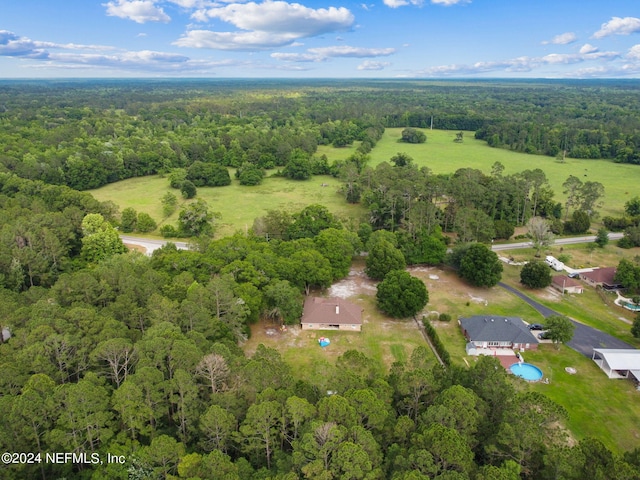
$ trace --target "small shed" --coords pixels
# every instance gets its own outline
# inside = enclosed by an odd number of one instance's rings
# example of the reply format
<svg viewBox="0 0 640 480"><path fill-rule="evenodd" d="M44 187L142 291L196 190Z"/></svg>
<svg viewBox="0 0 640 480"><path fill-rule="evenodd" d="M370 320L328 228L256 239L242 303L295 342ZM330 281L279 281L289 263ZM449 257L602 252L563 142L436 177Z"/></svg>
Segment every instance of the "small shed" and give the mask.
<svg viewBox="0 0 640 480"><path fill-rule="evenodd" d="M552 278L552 286L559 291L564 293L575 294L579 294L583 293L583 285L578 281L574 279L564 275L557 275Z"/></svg>
<svg viewBox="0 0 640 480"><path fill-rule="evenodd" d="M618 379L623 378L629 378L640 382L640 350L634 349L598 349L594 348L592 359L605 373L610 378Z"/></svg>
<svg viewBox="0 0 640 480"><path fill-rule="evenodd" d="M354 331L360 332L362 327L362 308L344 299L335 297L308 297L305 301L301 325L302 330L331 330Z"/></svg>

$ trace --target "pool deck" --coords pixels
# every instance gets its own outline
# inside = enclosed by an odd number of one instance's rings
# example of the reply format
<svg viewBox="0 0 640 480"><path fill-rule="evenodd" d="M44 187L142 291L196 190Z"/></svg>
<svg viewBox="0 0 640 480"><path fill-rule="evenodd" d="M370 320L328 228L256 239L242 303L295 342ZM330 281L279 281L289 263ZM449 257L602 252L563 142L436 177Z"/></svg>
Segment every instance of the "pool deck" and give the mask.
<svg viewBox="0 0 640 480"><path fill-rule="evenodd" d="M510 349L478 349L476 354L480 355L493 356L497 358L505 369L507 369L513 364L519 362L515 355L515 351Z"/></svg>

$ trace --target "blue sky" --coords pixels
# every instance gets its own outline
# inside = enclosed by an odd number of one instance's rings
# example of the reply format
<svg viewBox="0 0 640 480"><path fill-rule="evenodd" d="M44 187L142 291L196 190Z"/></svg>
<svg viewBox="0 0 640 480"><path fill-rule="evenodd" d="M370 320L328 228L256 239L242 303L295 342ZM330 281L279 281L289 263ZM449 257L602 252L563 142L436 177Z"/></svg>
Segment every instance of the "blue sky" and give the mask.
<svg viewBox="0 0 640 480"><path fill-rule="evenodd" d="M101 77L223 77L452 78L640 78L640 1L631 0L369 0L364 3L347 0L221 0L0 0L0 78Z"/></svg>

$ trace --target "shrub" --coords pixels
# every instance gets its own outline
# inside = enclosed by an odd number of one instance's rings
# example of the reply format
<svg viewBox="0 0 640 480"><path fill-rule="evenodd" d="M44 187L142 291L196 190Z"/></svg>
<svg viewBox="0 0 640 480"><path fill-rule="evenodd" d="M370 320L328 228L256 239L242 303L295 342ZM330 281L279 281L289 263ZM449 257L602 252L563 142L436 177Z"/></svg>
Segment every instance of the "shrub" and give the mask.
<svg viewBox="0 0 640 480"><path fill-rule="evenodd" d="M573 212L571 220L567 221L565 224L565 232L573 234L580 234L585 233L589 230L591 222L589 215L585 212L581 210L577 210Z"/></svg>
<svg viewBox="0 0 640 480"><path fill-rule="evenodd" d="M450 356L444 345L439 338L438 334L434 328L431 324L427 317L423 317L423 324L425 328L426 333L438 355L442 361L446 366L450 366Z"/></svg>
<svg viewBox="0 0 640 480"><path fill-rule="evenodd" d="M197 194L197 190L196 186L192 182L188 180L184 180L181 186L181 191L183 198L188 199L194 198Z"/></svg>
<svg viewBox="0 0 640 480"><path fill-rule="evenodd" d="M513 225L508 222L504 220L495 220L494 223L495 234L496 238L508 240L514 233L515 229Z"/></svg>
<svg viewBox="0 0 640 480"><path fill-rule="evenodd" d="M144 212L138 213L137 222L137 231L142 233L146 233L154 231L157 227L157 224L153 218L148 214Z"/></svg>
<svg viewBox="0 0 640 480"><path fill-rule="evenodd" d="M178 232L176 228L171 225L167 224L163 225L160 229L160 234L165 238L174 238L178 236Z"/></svg>
<svg viewBox="0 0 640 480"><path fill-rule="evenodd" d="M450 322L451 320L451 315L447 313L441 313L438 318L440 320L438 321L446 322Z"/></svg>
<svg viewBox="0 0 640 480"><path fill-rule="evenodd" d="M426 135L422 132L410 127L406 127L402 132L402 141L408 143L425 143L427 139Z"/></svg>

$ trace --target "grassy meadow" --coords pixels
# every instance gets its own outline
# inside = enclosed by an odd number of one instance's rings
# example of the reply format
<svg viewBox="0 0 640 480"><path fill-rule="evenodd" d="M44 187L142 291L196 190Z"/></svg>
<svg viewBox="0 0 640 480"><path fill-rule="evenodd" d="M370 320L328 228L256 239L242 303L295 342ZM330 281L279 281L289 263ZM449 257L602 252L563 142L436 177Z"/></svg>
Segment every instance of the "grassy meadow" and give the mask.
<svg viewBox="0 0 640 480"><path fill-rule="evenodd" d="M456 131L426 130L427 142L423 144L408 144L400 142L402 128L388 128L371 153L371 166L387 161L398 152L406 152L420 166L427 166L435 173L450 173L460 168L476 168L488 174L494 162L499 161L505 166L505 174L536 168L544 170L558 200L563 201L562 184L570 174L584 180L599 181L605 185L605 197L601 215L621 216L625 201L637 194L637 187L640 180L640 167L627 164L617 164L602 160L580 160L568 159L563 164L550 157L524 154L488 147L485 142L473 139L473 132L465 132L463 143L453 143ZM207 201L211 210L220 214L216 236L220 237L251 227L255 218L263 215L270 209L297 211L310 204L321 203L343 219L361 218L365 213L364 207L347 204L338 192L340 181L330 176L317 176L307 181L293 181L278 177L267 177L260 186L240 186L235 178L230 186L213 188L205 187L198 189L198 197ZM90 191L98 200L114 202L121 210L128 207L150 214L160 225L165 222L177 224L177 213L166 219L162 218L161 198L168 190L180 197L180 191L170 188L167 179L158 175L124 180ZM356 144L343 148L320 146L317 155L325 154L330 162L346 158L358 148Z"/></svg>
<svg viewBox="0 0 640 480"><path fill-rule="evenodd" d="M423 130L427 137L427 142L423 144L408 144L400 141L403 128L387 128L383 136L371 153L370 165L374 166L383 161L387 161L398 152L404 152L411 156L419 166L427 166L436 174L453 172L460 168L476 168L488 175L494 162L501 162L505 167L504 174L511 174L528 169L540 168L545 172L557 200L564 201L562 185L571 174L584 181L598 181L605 186L604 204L601 210L601 216L618 216L622 214L625 202L637 194L640 181L640 167L636 165L618 164L603 160L566 159L564 164L554 158L540 155L531 155L490 147L483 141L474 139L474 132L464 132L463 143L454 143L456 131L430 130Z"/></svg>
<svg viewBox="0 0 640 480"><path fill-rule="evenodd" d="M217 222L216 238L227 236L238 230L244 231L251 227L255 218L265 215L268 210L279 209L295 212L311 204L318 203L325 206L336 215L346 220L364 215L365 211L361 206L348 204L337 191L340 186L338 179L328 176L316 176L307 181L293 181L280 177L267 177L260 186L242 186L234 179L231 185L223 187L199 187L197 197L207 202L211 211L219 214L220 218ZM89 191L99 201L113 201L121 211L125 208L132 207L138 211L150 214L159 224L166 223L176 225L180 208L171 216L161 222L162 216L161 197L169 191L178 197L180 203L185 204L179 190L170 188L168 179L155 174L155 176L132 178Z"/></svg>

